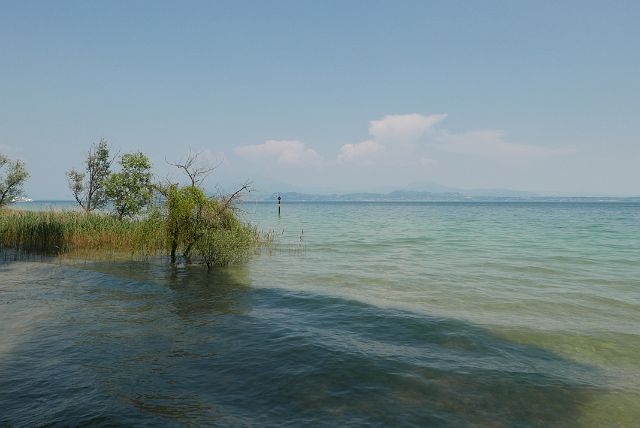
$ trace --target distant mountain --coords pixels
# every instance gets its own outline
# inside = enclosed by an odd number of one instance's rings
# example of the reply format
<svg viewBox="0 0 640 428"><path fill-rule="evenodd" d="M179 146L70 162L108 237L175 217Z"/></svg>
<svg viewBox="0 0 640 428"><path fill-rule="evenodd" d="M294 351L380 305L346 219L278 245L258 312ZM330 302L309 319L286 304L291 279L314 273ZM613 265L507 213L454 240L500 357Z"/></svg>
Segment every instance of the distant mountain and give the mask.
<svg viewBox="0 0 640 428"><path fill-rule="evenodd" d="M448 186L442 185L438 183L430 182L413 182L399 190L420 192L437 193L441 193L460 192L460 189Z"/></svg>
<svg viewBox="0 0 640 428"><path fill-rule="evenodd" d="M527 198L539 196L538 194L530 192L516 190L496 188L489 188L487 189L469 189L461 190L461 192L467 196L480 197L514 197Z"/></svg>
<svg viewBox="0 0 640 428"><path fill-rule="evenodd" d="M333 189L308 188L256 177L255 183L260 183L259 191L249 194L245 200L262 201L276 201L278 194L286 201L322 202L357 201L501 201L576 202L637 202L639 198L610 195L602 196L570 195L557 195L553 196L537 194L532 192L501 188L472 188L466 189L447 186L432 182L414 182L402 187L395 188L391 187L372 189L374 191L341 193Z"/></svg>
<svg viewBox="0 0 640 428"><path fill-rule="evenodd" d="M362 202L407 201L450 201L509 202L527 201L534 202L640 202L640 198L634 197L621 198L617 197L565 197L543 196L529 196L524 192L525 196L517 196L521 193L516 191L514 196L505 195L501 196L473 196L459 192L425 192L398 190L387 193L373 193L367 192L339 194L316 194L292 192L274 193L263 200L268 201L275 201L279 195L284 202Z"/></svg>
<svg viewBox="0 0 640 428"><path fill-rule="evenodd" d="M459 193L465 196L480 197L533 197L538 196L537 194L530 192L508 189L498 188L477 188L467 189L455 188L441 185L437 183L427 182L413 182L401 190L435 193Z"/></svg>
<svg viewBox="0 0 640 428"><path fill-rule="evenodd" d="M440 201L463 200L465 195L457 193L438 193L422 192L400 191L394 191L386 194L365 192L359 193L335 194L311 194L294 192L278 193L273 194L265 200L275 200L280 195L284 201L326 202L333 201L414 201Z"/></svg>
<svg viewBox="0 0 640 428"><path fill-rule="evenodd" d="M271 199L271 195L277 192L290 194L293 200L306 200L310 201L321 200L339 201L344 200L452 200L463 199L467 197L478 198L527 198L540 196L534 193L516 190L499 188L477 188L465 189L452 187L430 182L414 182L402 187L391 187L374 189L370 191L341 193L335 189L312 189L278 182L260 177L255 179L254 183L259 185L257 192L252 193L251 197L258 200Z"/></svg>

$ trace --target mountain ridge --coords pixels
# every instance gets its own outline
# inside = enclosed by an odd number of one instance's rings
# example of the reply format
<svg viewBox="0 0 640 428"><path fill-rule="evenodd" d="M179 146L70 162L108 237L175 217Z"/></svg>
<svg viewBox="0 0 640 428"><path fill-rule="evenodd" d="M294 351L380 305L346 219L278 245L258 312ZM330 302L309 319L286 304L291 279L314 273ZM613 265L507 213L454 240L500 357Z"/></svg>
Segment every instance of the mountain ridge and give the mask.
<svg viewBox="0 0 640 428"><path fill-rule="evenodd" d="M465 194L461 192L428 192L398 190L386 193L361 192L338 194L321 194L290 192L275 193L262 200L267 201L276 201L279 195L283 201L296 202L397 202L403 201L408 202L433 201L435 202L458 201L527 201L576 202L583 201L587 202L602 201L629 201L636 202L640 201L640 197L626 197L594 196L590 197L580 196L542 196L536 195L526 196L501 196L483 195L477 196Z"/></svg>

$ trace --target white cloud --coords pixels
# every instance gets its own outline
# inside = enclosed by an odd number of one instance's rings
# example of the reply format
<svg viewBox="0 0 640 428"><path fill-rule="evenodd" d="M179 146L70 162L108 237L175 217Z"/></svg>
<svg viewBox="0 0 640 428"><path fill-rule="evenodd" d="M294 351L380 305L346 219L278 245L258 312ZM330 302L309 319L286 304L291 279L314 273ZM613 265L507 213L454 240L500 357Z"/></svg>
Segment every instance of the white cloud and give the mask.
<svg viewBox="0 0 640 428"><path fill-rule="evenodd" d="M262 170L280 180L307 183L313 182L320 187L333 183L340 186L373 185L393 186L420 180L458 180L458 176L471 176L474 184L479 177L498 175L530 162L568 155L577 152L571 148L517 143L510 141L505 132L498 130L472 130L468 132L454 132L441 127L440 122L447 118L446 114L423 115L419 114L389 115L370 121L369 138L342 145L331 157L324 158L300 140L269 140L259 144L241 146L234 149L236 155L257 160L250 167L258 171ZM299 168L273 168L275 163Z"/></svg>
<svg viewBox="0 0 640 428"><path fill-rule="evenodd" d="M542 146L509 142L503 139L506 135L505 131L495 130L482 130L456 134L450 133L446 131L439 132L435 139L440 143L438 147L443 150L454 153L473 155L480 157L505 161L517 161L542 159L557 156L567 155L576 153L577 150L570 148L551 148Z"/></svg>
<svg viewBox="0 0 640 428"><path fill-rule="evenodd" d="M418 139L430 128L447 117L446 114L423 115L415 114L397 115L385 115L382 119L370 121L369 132L376 141L393 142L410 142Z"/></svg>
<svg viewBox="0 0 640 428"><path fill-rule="evenodd" d="M382 147L380 144L372 140L367 140L360 143L354 144L346 144L341 147L338 156L338 161L349 161L366 157L370 155L379 151Z"/></svg>
<svg viewBox="0 0 640 428"><path fill-rule="evenodd" d="M276 157L278 162L286 164L299 164L312 162L318 159L318 154L315 150L307 148L303 142L295 140L269 140L262 144L248 145L235 148L235 153L241 156L252 157Z"/></svg>
<svg viewBox="0 0 640 428"><path fill-rule="evenodd" d="M424 115L414 113L402 115L387 115L377 120L371 120L369 128L370 139L356 144L346 144L341 147L337 156L337 161L352 161L365 159L384 149L388 149L388 155L393 157L395 152L411 152L415 149L414 144L431 128L437 123L445 119L448 115L444 114Z"/></svg>

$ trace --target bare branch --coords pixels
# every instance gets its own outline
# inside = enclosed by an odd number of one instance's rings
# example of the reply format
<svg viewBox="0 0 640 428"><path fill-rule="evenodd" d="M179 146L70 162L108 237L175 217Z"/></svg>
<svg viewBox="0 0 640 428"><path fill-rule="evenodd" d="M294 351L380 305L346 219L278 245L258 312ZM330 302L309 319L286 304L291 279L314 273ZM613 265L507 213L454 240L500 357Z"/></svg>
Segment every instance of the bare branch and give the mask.
<svg viewBox="0 0 640 428"><path fill-rule="evenodd" d="M195 187L201 185L210 174L222 164L222 161L213 166L209 164L201 162L199 160L200 153L190 151L187 156L183 161L177 163L167 162L169 164L183 170L188 177L191 183L191 186Z"/></svg>
<svg viewBox="0 0 640 428"><path fill-rule="evenodd" d="M253 190L251 186L253 182L247 181L238 189L234 192L228 196L222 198L223 204L219 212L223 212L232 207L232 204L241 197L243 192L250 192Z"/></svg>

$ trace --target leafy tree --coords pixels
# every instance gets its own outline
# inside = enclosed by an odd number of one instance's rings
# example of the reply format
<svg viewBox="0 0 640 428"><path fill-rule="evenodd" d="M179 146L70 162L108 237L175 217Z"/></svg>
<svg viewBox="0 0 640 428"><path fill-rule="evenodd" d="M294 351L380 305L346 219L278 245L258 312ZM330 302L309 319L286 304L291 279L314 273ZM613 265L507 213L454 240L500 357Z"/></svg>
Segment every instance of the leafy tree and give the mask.
<svg viewBox="0 0 640 428"><path fill-rule="evenodd" d="M207 197L200 188L189 185L181 187L173 184L166 191L166 212L165 229L170 250L171 262L176 263L178 250L186 263L190 263L194 256L206 264L209 269L215 266L223 266L241 259L246 256L255 245L257 236L256 232L238 219L232 207L233 201L237 199L240 194L240 189L230 196L218 199L214 197Z"/></svg>
<svg viewBox="0 0 640 428"><path fill-rule="evenodd" d="M70 189L72 192L76 201L83 209L87 213L97 209L104 208L108 200L105 189L105 182L109 175L111 166L113 159L110 157L106 139L101 139L97 145L95 143L90 149L86 161L85 172L81 172L75 169L70 170L67 174Z"/></svg>
<svg viewBox="0 0 640 428"><path fill-rule="evenodd" d="M151 164L147 156L140 152L130 154L123 154L120 160L121 172L113 173L107 178L104 184L106 196L113 201L115 214L120 219L127 217L133 217L139 214L145 206L149 204L152 198L153 192Z"/></svg>
<svg viewBox="0 0 640 428"><path fill-rule="evenodd" d="M186 263L190 263L194 255L205 263L208 267L225 265L238 260L245 256L256 240L256 232L238 220L233 210L233 204L241 196L242 192L250 190L248 183L227 197L207 197L200 184L213 169L197 163L197 155L190 155L185 162L173 165L183 170L189 178L190 184L182 186L172 183L165 186L159 186L160 192L165 198L166 203L165 216L165 230L170 252L172 263L176 263L179 250Z"/></svg>
<svg viewBox="0 0 640 428"><path fill-rule="evenodd" d="M183 256L186 261L190 261L191 251L199 236L199 227L203 210L209 200L200 188L193 186L188 186L180 187L176 184L172 184L167 188L165 193L166 199L166 220L165 224L167 236L169 241L170 253L172 263L176 263L176 255L179 248L183 249Z"/></svg>
<svg viewBox="0 0 640 428"><path fill-rule="evenodd" d="M195 245L196 251L209 270L214 266L224 266L241 260L249 254L254 247L257 237L256 230L243 224L232 211L228 209L221 211L222 204L210 204L204 211L203 216L204 220L201 224L201 234Z"/></svg>
<svg viewBox="0 0 640 428"><path fill-rule="evenodd" d="M21 196L23 193L23 185L30 175L26 170L24 162L19 160L13 161L4 155L0 153L0 207L8 204L15 198Z"/></svg>

